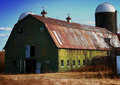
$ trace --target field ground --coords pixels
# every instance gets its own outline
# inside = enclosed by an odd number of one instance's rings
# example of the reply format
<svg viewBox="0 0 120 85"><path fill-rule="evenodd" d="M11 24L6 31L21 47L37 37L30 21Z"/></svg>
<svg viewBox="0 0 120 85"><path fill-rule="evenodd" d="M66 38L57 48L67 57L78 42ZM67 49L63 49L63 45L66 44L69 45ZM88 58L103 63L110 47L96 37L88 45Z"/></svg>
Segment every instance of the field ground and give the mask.
<svg viewBox="0 0 120 85"><path fill-rule="evenodd" d="M36 74L18 74L14 75L16 74L11 75L9 74L10 75L4 74L0 74L0 85L120 85L120 79L118 77L114 77L113 75L108 72L103 72L105 73L101 72L67 72L65 73L52 73Z"/></svg>

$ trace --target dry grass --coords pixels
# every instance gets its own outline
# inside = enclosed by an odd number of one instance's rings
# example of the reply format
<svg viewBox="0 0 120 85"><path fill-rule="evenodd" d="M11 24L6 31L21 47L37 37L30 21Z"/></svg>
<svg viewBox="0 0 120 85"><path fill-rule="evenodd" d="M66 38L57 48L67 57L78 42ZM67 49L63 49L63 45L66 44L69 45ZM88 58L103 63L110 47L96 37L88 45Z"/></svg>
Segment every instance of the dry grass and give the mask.
<svg viewBox="0 0 120 85"><path fill-rule="evenodd" d="M116 78L112 79L108 78L102 78L102 75L100 73L94 72L69 72L65 73L54 73L38 74L30 74L26 75L28 74L24 75L22 74L21 76L20 74L14 75L0 75L0 85L120 85L120 79Z"/></svg>
<svg viewBox="0 0 120 85"><path fill-rule="evenodd" d="M86 67L82 69L79 70L81 72L77 72L78 70L76 72L72 72L60 73L53 73L37 74L19 74L13 75L11 74L12 75L2 74L0 76L0 85L120 85L120 80L117 75L114 74L114 70L113 72L112 69L108 69L107 66L103 71L103 67L102 66L98 66L98 67ZM101 67L102 70L100 70ZM87 72L82 72L85 71ZM92 68L94 69L91 69ZM98 69L99 68L99 71Z"/></svg>
<svg viewBox="0 0 120 85"><path fill-rule="evenodd" d="M103 78L118 78L118 75L116 74L117 72L115 67L111 66L100 65L98 66L87 66L78 70L75 70L75 72L94 72L95 74L95 72L99 73L102 77ZM99 75L98 74L98 76L99 76Z"/></svg>

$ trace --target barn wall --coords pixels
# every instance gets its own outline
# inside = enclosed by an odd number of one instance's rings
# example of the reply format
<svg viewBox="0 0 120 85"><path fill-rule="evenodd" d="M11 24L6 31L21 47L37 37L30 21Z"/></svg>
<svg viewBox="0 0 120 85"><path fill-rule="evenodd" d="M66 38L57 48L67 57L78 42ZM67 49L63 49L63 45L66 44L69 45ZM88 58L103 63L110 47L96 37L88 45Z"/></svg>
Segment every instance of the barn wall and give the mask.
<svg viewBox="0 0 120 85"><path fill-rule="evenodd" d="M27 17L21 21L17 23L13 29L13 30L7 44L5 48L6 53L5 54L5 71L8 73L24 73L25 71L25 60L36 60L36 62L40 62L41 64L41 72L57 71L57 53L57 48L54 43L49 34L44 24L33 18L29 16ZM26 59L25 57L26 45L34 45L35 47L35 56ZM18 33L18 29L21 28L22 28L23 33L21 34ZM45 29L41 30L41 28L42 27ZM48 62L47 64L45 63Z"/></svg>
<svg viewBox="0 0 120 85"><path fill-rule="evenodd" d="M79 68L84 66L87 65L91 64L93 62L91 62L94 57L101 56L107 56L107 51L103 51L89 50L79 50L65 49L59 49L58 52L58 56L59 68L59 72L69 71L72 70L79 69ZM61 60L65 61L64 62L64 66L61 66ZM72 65L73 61L74 59L75 61L75 66ZM67 66L67 60L69 60L69 64L71 65ZM80 60L80 67L78 64L78 60ZM83 61L85 61L85 65L83 65Z"/></svg>

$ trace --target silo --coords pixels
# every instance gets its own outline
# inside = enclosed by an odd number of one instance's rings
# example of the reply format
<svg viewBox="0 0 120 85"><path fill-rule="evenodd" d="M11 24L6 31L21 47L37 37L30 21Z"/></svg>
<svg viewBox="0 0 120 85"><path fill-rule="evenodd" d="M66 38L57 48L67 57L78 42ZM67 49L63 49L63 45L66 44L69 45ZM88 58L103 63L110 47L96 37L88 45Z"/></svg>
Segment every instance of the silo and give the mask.
<svg viewBox="0 0 120 85"><path fill-rule="evenodd" d="M115 8L110 4L106 2L105 2L101 4L96 8L95 15L95 21L96 27L100 27L105 28L110 31L114 33L117 33L117 12Z"/></svg>

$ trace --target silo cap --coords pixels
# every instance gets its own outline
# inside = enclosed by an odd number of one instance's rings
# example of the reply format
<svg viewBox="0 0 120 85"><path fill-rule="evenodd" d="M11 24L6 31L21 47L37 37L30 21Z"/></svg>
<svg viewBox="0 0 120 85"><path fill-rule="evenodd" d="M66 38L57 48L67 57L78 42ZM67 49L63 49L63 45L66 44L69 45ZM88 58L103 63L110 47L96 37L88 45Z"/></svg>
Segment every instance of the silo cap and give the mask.
<svg viewBox="0 0 120 85"><path fill-rule="evenodd" d="M95 13L102 12L115 12L116 10L114 6L106 2L105 2L101 4L100 4L96 9Z"/></svg>

